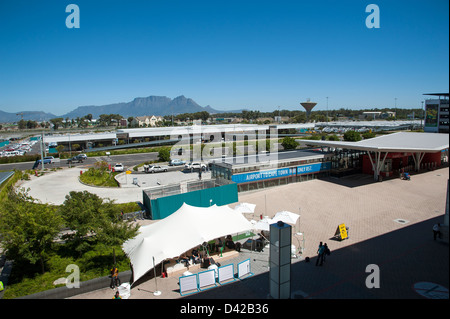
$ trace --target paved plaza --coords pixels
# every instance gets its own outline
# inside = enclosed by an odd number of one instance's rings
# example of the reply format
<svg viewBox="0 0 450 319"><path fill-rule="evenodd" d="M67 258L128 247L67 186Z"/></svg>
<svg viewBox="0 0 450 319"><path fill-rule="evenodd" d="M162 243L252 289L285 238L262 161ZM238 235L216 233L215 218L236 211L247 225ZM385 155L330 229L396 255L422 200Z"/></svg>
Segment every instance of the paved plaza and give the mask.
<svg viewBox="0 0 450 319"><path fill-rule="evenodd" d="M130 174L122 173L117 175L116 179L119 183L121 187L117 188L95 187L82 184L79 180L80 173L87 170L81 166L74 168L66 168L52 172L48 172L40 177L31 176L31 180L23 182L20 186L27 190L30 196L43 202L57 205L61 205L70 191L87 191L103 198L108 198L118 203L137 202L143 202L142 190L148 188L191 180L198 180L198 173L194 172L171 171L162 173L148 174L143 173L135 174ZM202 177L204 179L210 178L210 172L203 172ZM133 184L135 178L137 183Z"/></svg>
<svg viewBox="0 0 450 319"><path fill-rule="evenodd" d="M294 233L300 230L304 235L305 242L303 255L297 259L292 259L291 289L293 298L329 299L380 298L424 299L415 288L415 283L424 282L449 288L449 247L447 243L433 240L432 225L443 222L449 169L444 168L411 176L411 181L396 179L374 182L371 176L357 175L339 179L330 178L297 183L251 192L239 193L239 202L256 203L255 214L245 215L250 219L259 219L261 215L270 217L283 210L301 214L300 221L293 229ZM238 258L227 260L224 264L234 263L235 268L240 261L250 258L253 277L184 297L179 294L178 277L157 278L157 289L163 293L159 296L153 296L156 289L154 278L132 286L130 299L171 299L175 298L202 299L267 299L269 294L268 249L261 253L253 252L243 249ZM76 299L111 299L115 291L107 288L72 297ZM332 251L323 266L315 266L317 247L320 241L327 243ZM366 280L372 272L366 270L367 265L377 265L380 276L380 288L367 289ZM349 227L349 238L342 241L332 239L338 225L343 223ZM294 234L292 242L297 248L301 245L298 236ZM448 298L448 290L439 296ZM305 262L305 257L311 258L310 262Z"/></svg>

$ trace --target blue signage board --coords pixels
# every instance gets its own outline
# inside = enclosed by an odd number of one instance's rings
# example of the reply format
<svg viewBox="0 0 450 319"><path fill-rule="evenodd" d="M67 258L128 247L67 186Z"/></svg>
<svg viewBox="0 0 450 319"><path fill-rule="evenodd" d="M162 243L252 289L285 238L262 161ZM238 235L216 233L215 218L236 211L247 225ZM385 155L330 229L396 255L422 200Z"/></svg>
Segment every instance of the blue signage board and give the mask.
<svg viewBox="0 0 450 319"><path fill-rule="evenodd" d="M288 168L272 169L274 170L257 171L249 173L239 174L233 175L230 179L237 184L242 183L246 183L270 179L283 177L294 176L304 174L313 173L325 170L329 170L331 167L331 162L326 162L324 163L317 163Z"/></svg>
<svg viewBox="0 0 450 319"><path fill-rule="evenodd" d="M297 167L297 175L312 173L331 169L331 162L325 162L323 163L316 163L308 165L298 166Z"/></svg>
<svg viewBox="0 0 450 319"><path fill-rule="evenodd" d="M295 168L284 168L280 169L276 169L263 171L257 171L249 173L233 175L231 180L237 183L244 183L257 181L275 178L291 176L296 174Z"/></svg>

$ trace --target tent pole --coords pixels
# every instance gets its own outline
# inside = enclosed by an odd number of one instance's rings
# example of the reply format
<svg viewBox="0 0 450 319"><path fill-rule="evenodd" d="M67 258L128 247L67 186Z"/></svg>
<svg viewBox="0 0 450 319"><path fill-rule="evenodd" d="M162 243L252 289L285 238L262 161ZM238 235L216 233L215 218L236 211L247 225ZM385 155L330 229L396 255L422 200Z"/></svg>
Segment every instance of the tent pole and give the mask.
<svg viewBox="0 0 450 319"><path fill-rule="evenodd" d="M154 271L155 283L156 290L155 291L153 294L156 296L162 295L161 294L161 293L162 292L158 291L157 286L156 272L155 261L154 256L152 256L153 260Z"/></svg>
<svg viewBox="0 0 450 319"><path fill-rule="evenodd" d="M301 216L300 211L301 213L301 208L299 208L299 213L298 222L298 226L296 234L299 235L301 234L300 229L300 220Z"/></svg>

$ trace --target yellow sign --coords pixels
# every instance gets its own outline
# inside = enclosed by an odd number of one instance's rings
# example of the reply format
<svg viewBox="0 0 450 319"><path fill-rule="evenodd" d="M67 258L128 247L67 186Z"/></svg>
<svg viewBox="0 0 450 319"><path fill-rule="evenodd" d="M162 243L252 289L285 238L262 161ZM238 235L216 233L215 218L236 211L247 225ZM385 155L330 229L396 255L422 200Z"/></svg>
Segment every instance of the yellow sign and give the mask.
<svg viewBox="0 0 450 319"><path fill-rule="evenodd" d="M341 237L342 240L348 237L348 236L345 224L341 224L338 226Z"/></svg>
<svg viewBox="0 0 450 319"><path fill-rule="evenodd" d="M131 172L132 171L128 170L127 169L126 174L131 174Z"/></svg>

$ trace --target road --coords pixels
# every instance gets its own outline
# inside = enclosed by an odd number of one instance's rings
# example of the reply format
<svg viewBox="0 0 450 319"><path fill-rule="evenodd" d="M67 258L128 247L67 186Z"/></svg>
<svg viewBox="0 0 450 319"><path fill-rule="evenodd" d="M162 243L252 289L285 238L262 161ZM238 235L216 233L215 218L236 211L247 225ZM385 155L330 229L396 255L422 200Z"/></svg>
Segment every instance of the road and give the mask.
<svg viewBox="0 0 450 319"><path fill-rule="evenodd" d="M151 152L149 153L141 153L121 155L115 155L96 157L88 157L83 163L79 163L71 164L70 167L82 166L84 168L93 166L97 162L101 161L105 161L109 164L121 163L127 168L144 162L158 159L158 152ZM0 171L9 171L15 169L19 170L23 170L32 169L34 162L25 162L21 163L0 164ZM59 163L45 164L43 168L69 167L69 164L67 164L67 160L60 160ZM41 168L39 165L39 169Z"/></svg>

